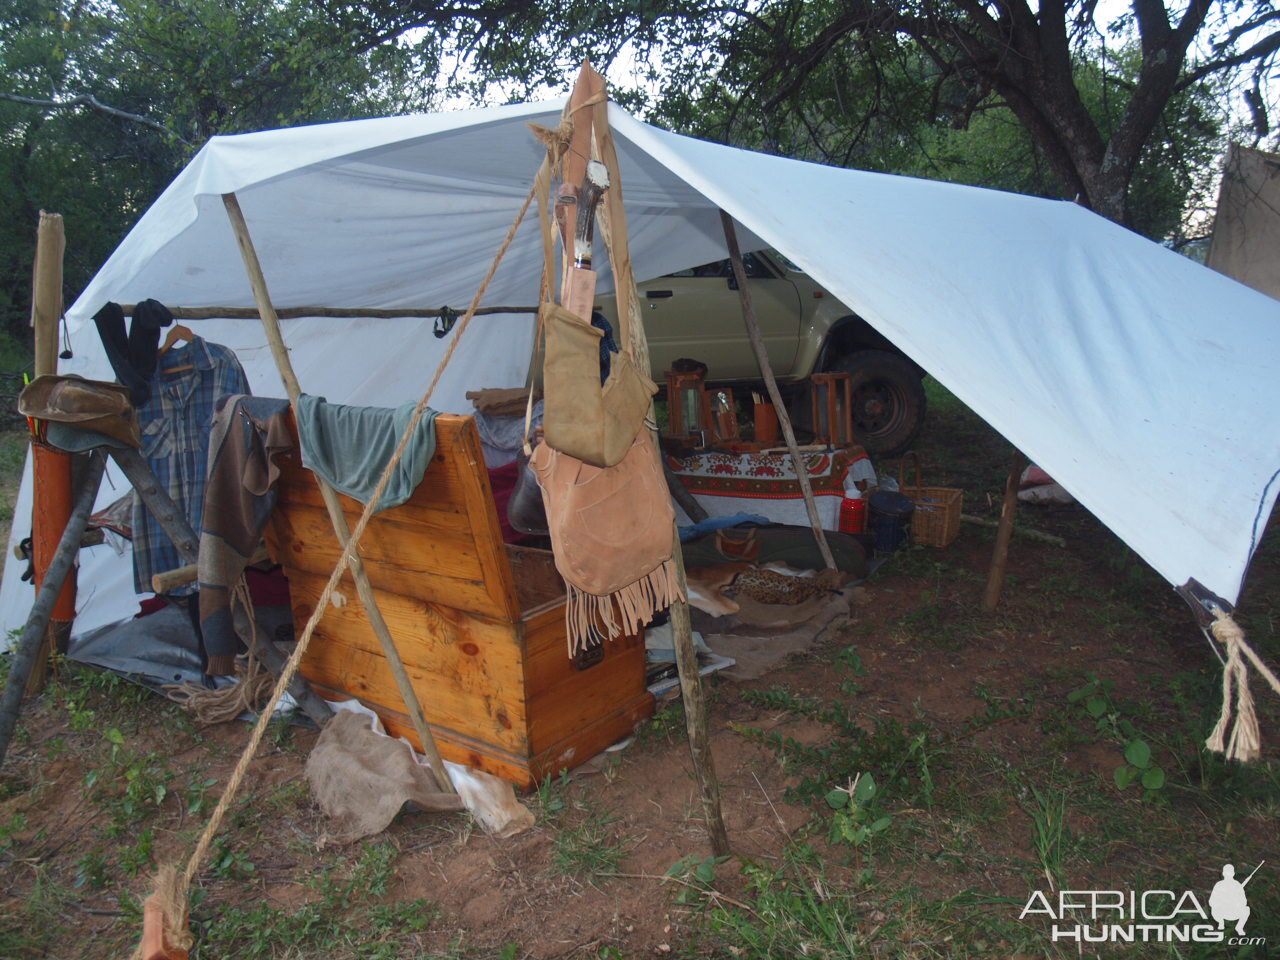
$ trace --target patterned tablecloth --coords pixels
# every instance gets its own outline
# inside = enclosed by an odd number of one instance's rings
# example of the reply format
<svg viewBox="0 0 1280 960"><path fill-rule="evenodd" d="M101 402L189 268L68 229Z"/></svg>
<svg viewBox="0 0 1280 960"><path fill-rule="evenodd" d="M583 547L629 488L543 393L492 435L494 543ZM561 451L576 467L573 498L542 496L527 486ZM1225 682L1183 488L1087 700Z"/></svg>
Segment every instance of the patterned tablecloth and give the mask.
<svg viewBox="0 0 1280 960"><path fill-rule="evenodd" d="M718 453L712 452L679 459L670 456L669 463L686 488L713 517L745 512L761 514L778 523L808 526L809 522L792 459L787 453ZM834 451L816 451L800 454L814 493L820 521L824 529L836 530L846 471L854 463L868 460L865 451L859 445Z"/></svg>

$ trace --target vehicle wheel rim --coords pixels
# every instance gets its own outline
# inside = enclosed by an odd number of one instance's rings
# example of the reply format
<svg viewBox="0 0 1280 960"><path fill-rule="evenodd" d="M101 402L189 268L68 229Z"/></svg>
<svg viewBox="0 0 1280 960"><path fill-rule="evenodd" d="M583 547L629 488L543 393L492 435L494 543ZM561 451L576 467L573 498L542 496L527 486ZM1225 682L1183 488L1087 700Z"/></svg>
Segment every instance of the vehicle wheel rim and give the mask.
<svg viewBox="0 0 1280 960"><path fill-rule="evenodd" d="M859 436L877 438L888 435L900 427L906 418L906 398L904 393L888 380L873 380L861 385L853 391L853 413L856 430Z"/></svg>

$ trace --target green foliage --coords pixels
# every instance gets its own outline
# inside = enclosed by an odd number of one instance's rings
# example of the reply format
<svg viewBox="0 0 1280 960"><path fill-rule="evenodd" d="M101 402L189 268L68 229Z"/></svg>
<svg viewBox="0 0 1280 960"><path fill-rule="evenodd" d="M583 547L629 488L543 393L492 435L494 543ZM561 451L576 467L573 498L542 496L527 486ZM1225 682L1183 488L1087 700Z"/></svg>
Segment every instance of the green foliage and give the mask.
<svg viewBox="0 0 1280 960"><path fill-rule="evenodd" d="M221 879L245 881L252 877L256 872L256 866L245 852L234 847L234 840L224 837L218 840L209 856L207 865L210 872Z"/></svg>
<svg viewBox="0 0 1280 960"><path fill-rule="evenodd" d="M844 842L858 847L889 827L893 819L891 815L883 814L879 808L878 790L872 774L858 774L846 787L833 788L825 797L827 804L835 811L828 835L831 842Z"/></svg>
<svg viewBox="0 0 1280 960"><path fill-rule="evenodd" d="M426 932L439 916L438 908L422 899L387 903L368 902L388 893L397 851L390 843L362 844L358 858L326 868L309 883L316 898L292 909L278 908L263 900L246 907L206 909L203 903L192 905L192 927L197 936L192 960L211 960L231 955L246 960L268 960L282 955L282 949L299 956L323 956L337 960L385 960L422 955L417 935Z"/></svg>
<svg viewBox="0 0 1280 960"><path fill-rule="evenodd" d="M618 818L607 810L592 806L573 824L562 824L555 833L553 861L558 869L567 875L585 877L616 872L625 851L624 842L613 825L618 822Z"/></svg>
<svg viewBox="0 0 1280 960"><path fill-rule="evenodd" d="M707 932L722 946L719 955L765 960L799 957L826 958L848 958L866 956L866 940L858 931L864 910L855 901L855 892L828 881L820 867L812 866L813 851L802 847L790 848L782 865L770 866L747 862L742 869L750 910L742 910L715 898L703 921Z"/></svg>
<svg viewBox="0 0 1280 960"><path fill-rule="evenodd" d="M1060 790L1041 789L1036 784L1030 784L1029 789L1033 803L1024 805L1024 809L1031 816L1033 824L1033 845L1041 865L1043 874L1051 889L1057 890L1063 875L1064 846L1068 833L1065 817L1066 811L1066 793Z"/></svg>
<svg viewBox="0 0 1280 960"><path fill-rule="evenodd" d="M568 806L568 792L572 783L567 770L562 770L558 778L549 776L539 783L535 792L535 805L540 823L554 823Z"/></svg>
<svg viewBox="0 0 1280 960"><path fill-rule="evenodd" d="M107 859L101 851L93 851L82 856L76 863L76 878L74 884L77 888L86 887L93 889L102 889L108 886L110 879L109 865Z"/></svg>
<svg viewBox="0 0 1280 960"><path fill-rule="evenodd" d="M1126 763L1114 769L1113 778L1116 785L1121 791L1136 783L1143 788L1145 797L1150 798L1166 787L1167 779L1163 768L1154 762L1151 746L1140 737L1134 724L1119 708L1112 697L1113 684L1108 680L1100 680L1095 674L1088 674L1088 683L1068 694L1068 701L1079 704L1087 716L1094 721L1096 731L1123 745Z"/></svg>
<svg viewBox="0 0 1280 960"><path fill-rule="evenodd" d="M848 783L870 773L878 796L890 794L905 802L928 802L932 792L932 778L928 770L933 747L927 730L916 724L905 730L895 719L875 717L871 733L863 729L843 704L824 704L797 696L783 688L743 691L743 699L774 711L788 712L831 727L834 736L826 743L804 744L773 731L766 732L739 724L733 727L741 736L775 750L787 771L801 774L800 782L787 792L799 802L828 797L832 783Z"/></svg>
<svg viewBox="0 0 1280 960"><path fill-rule="evenodd" d="M667 748L677 738L683 737L685 730L685 715L682 701L677 700L660 707L653 716L640 725L636 733L636 747L641 748Z"/></svg>
<svg viewBox="0 0 1280 960"><path fill-rule="evenodd" d="M12 848L16 839L16 835L25 831L28 826L27 816L21 813L13 813L0 827L0 853L6 852Z"/></svg>
<svg viewBox="0 0 1280 960"><path fill-rule="evenodd" d="M232 5L211 0L126 0L68 5L49 0L0 0L0 43L1 92L42 101L64 102L85 94L129 117L89 107L60 109L0 100L0 207L8 213L0 227L0 317L14 333L22 332L29 309L34 236L40 208L64 214L67 237L66 284L69 303L138 217L204 141L219 134L396 112L418 101L412 88L399 82L410 52L392 44L373 53L359 49L345 28L334 23L321 6L294 0L243 0Z"/></svg>
<svg viewBox="0 0 1280 960"><path fill-rule="evenodd" d="M164 804L173 775L165 760L154 752L142 754L128 748L123 734L117 727L110 727L102 734L109 750L105 762L90 769L85 775L84 784L92 799L104 807L110 818L107 829L117 836Z"/></svg>

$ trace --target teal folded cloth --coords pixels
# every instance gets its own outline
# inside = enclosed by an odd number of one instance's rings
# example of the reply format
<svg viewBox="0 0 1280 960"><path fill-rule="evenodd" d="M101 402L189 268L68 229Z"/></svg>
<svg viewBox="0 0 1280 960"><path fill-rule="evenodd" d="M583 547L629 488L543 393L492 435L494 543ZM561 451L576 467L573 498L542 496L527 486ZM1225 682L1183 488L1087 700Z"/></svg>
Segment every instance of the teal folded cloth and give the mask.
<svg viewBox="0 0 1280 960"><path fill-rule="evenodd" d="M410 420L416 404L411 402L396 408L362 407L328 403L324 398L304 394L300 397L295 409L303 463L338 491L367 504ZM428 408L424 413L401 459L392 475L376 512L402 504L409 499L420 483L435 448L435 411Z"/></svg>

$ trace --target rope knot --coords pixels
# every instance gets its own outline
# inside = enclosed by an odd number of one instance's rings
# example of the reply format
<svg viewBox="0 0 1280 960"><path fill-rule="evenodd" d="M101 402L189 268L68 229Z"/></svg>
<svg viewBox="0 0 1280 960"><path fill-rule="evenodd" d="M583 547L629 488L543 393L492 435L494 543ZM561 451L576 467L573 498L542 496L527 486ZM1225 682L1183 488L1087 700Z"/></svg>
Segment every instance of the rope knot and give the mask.
<svg viewBox="0 0 1280 960"><path fill-rule="evenodd" d="M1215 605L1211 609L1214 619L1211 629L1214 639L1226 649L1226 660L1223 672L1223 706L1218 720L1206 743L1206 749L1224 755L1227 759L1248 762L1260 757L1260 731L1252 694L1249 685L1249 674L1245 659L1251 660L1276 692L1280 694L1280 683L1247 643L1244 632L1231 616ZM1232 727L1233 701L1236 720Z"/></svg>
<svg viewBox="0 0 1280 960"><path fill-rule="evenodd" d="M549 128L529 121L528 125L535 138L546 148L554 164L568 150L573 134L574 126L572 118L565 118L554 128Z"/></svg>

